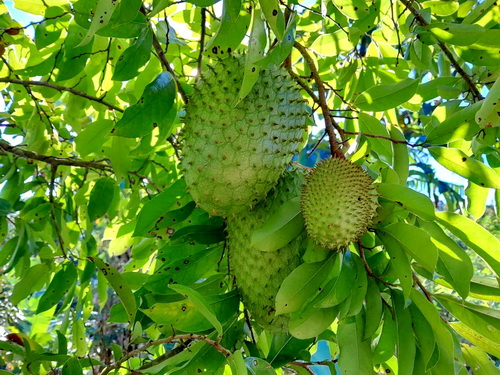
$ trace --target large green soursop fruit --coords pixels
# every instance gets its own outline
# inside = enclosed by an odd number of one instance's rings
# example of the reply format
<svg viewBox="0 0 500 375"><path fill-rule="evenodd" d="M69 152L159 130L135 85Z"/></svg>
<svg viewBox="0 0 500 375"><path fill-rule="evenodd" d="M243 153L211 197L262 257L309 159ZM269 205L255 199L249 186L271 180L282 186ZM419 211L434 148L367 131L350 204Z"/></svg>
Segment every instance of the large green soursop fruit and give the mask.
<svg viewBox="0 0 500 375"><path fill-rule="evenodd" d="M263 224L268 217L284 203L300 194L301 187L305 180L303 174L298 171L285 173L268 197L257 205L253 209L227 219L227 230L229 239L230 263L231 270L236 278L236 283L241 294L246 307L256 322L264 328L274 331L286 331L288 326L288 316L275 316L275 297L283 281L301 262L300 248L306 236L304 232L285 246L275 251L261 251L250 246L252 232Z"/></svg>
<svg viewBox="0 0 500 375"><path fill-rule="evenodd" d="M237 104L237 100L243 77L244 65L244 57L230 57L221 61L210 70L196 86L186 110L183 151L183 166L188 189L197 204L211 214L215 215L228 216L242 211L255 204L263 198L275 184L297 149L304 131L307 114L306 108L298 87L283 68L278 67L261 71L258 80L246 98Z"/></svg>
<svg viewBox="0 0 500 375"><path fill-rule="evenodd" d="M319 245L327 249L339 249L348 245L362 236L366 231L376 213L377 205L377 193L371 177L360 167L344 159L332 158L318 164L307 177L307 182L304 186L301 198L301 205L307 231L309 236Z"/></svg>

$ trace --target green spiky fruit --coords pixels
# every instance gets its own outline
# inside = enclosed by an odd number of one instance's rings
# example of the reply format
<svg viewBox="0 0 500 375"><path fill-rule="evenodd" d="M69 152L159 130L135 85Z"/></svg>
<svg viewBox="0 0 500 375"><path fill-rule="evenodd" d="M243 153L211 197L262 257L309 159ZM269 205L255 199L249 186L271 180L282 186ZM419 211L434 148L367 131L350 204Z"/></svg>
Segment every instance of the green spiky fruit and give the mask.
<svg viewBox="0 0 500 375"><path fill-rule="evenodd" d="M255 204L263 198L275 184L297 149L304 131L307 114L306 108L298 87L283 68L277 67L261 71L257 81L251 91L241 102L237 100L243 77L244 67L244 58L229 57L211 68L197 85L186 108L183 151L183 166L188 189L196 203L212 215L228 216L242 211Z"/></svg>
<svg viewBox="0 0 500 375"><path fill-rule="evenodd" d="M319 245L327 249L339 249L345 247L362 236L370 225L378 207L376 189L371 178L362 168L344 159L336 158L331 158L319 164L307 177L307 182L304 186L301 198L301 206L308 235Z"/></svg>
<svg viewBox="0 0 500 375"><path fill-rule="evenodd" d="M269 196L251 210L227 219L227 230L229 239L231 271L236 278L236 283L241 294L246 307L255 321L264 328L273 331L286 331L288 326L288 316L275 316L275 297L283 281L301 262L299 251L306 236L305 232L280 249L273 251L261 251L249 245L253 231L261 226L270 215L274 212L284 203L300 194L301 187L305 180L303 174L298 171L285 173Z"/></svg>

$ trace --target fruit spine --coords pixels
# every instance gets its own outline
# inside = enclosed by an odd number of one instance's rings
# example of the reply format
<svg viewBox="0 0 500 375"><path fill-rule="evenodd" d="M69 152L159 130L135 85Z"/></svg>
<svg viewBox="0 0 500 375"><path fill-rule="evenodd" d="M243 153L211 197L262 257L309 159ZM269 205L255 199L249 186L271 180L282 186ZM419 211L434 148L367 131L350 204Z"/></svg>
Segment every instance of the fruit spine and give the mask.
<svg viewBox="0 0 500 375"><path fill-rule="evenodd" d="M288 164L302 139L307 113L306 108L298 87L283 68L276 67L262 71L252 90L245 99L237 103L238 94L242 82L244 70L244 57L228 57L212 67L197 85L186 108L182 164L188 189L197 204L212 215L230 216L247 209L263 199L269 191L274 186Z"/></svg>
<svg viewBox="0 0 500 375"><path fill-rule="evenodd" d="M377 205L377 193L373 181L362 168L344 159L332 158L322 162L309 174L301 196L301 206L308 235L319 245L327 249L340 249L359 239L366 231L376 213Z"/></svg>
<svg viewBox="0 0 500 375"><path fill-rule="evenodd" d="M306 236L305 232L280 249L273 251L261 251L249 245L252 232L263 224L270 215L284 203L300 194L301 187L305 180L301 171L285 172L285 173L269 196L251 210L227 219L227 229L229 240L231 270L236 278L236 283L241 294L245 305L251 315L262 327L272 331L287 331L289 317L283 315L275 316L275 297L283 281L301 262L299 251Z"/></svg>

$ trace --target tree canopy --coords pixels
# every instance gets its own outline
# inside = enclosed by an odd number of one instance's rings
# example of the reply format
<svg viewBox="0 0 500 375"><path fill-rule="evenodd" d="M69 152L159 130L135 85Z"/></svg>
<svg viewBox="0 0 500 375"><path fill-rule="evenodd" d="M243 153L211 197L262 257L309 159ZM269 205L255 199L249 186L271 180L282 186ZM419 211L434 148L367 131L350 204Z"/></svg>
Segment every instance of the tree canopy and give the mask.
<svg viewBox="0 0 500 375"><path fill-rule="evenodd" d="M499 116L500 110L500 9L494 0L323 0L77 0L14 0L0 4L0 236L0 374L219 374L328 373L352 375L393 373L403 375L499 374L495 363L500 357L500 246L498 223L500 188ZM217 63L233 55L243 58L242 81L237 81L237 95L222 103L208 96L200 110L210 117L223 105L245 108L260 74L271 66L281 66L301 92L309 116L290 168L308 171L328 157L344 158L361 167L376 183L378 208L376 216L363 237L338 251L324 250L306 235L298 198L286 198L239 243L272 258L282 247L295 242L301 258L281 284L270 309L287 319L287 329L275 331L260 324L241 296L233 272L225 218L204 211L188 191L182 163L185 123L198 86ZM433 170L437 164L464 178L468 185L452 184Z"/></svg>

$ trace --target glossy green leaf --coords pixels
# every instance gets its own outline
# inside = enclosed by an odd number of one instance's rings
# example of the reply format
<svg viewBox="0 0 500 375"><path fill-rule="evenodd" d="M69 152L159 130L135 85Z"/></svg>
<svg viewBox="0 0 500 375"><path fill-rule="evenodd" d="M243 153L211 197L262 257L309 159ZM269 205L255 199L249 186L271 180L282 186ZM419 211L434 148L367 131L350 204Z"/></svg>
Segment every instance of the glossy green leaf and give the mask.
<svg viewBox="0 0 500 375"><path fill-rule="evenodd" d="M435 98L439 96L438 90L443 87L460 87L461 82L461 78L455 77L438 77L427 82L420 84L417 90L417 95L420 95L424 101L427 101Z"/></svg>
<svg viewBox="0 0 500 375"><path fill-rule="evenodd" d="M103 216L108 210L112 201L115 190L115 181L107 177L103 177L97 180L90 194L88 206L88 216L91 221L93 221Z"/></svg>
<svg viewBox="0 0 500 375"><path fill-rule="evenodd" d="M399 245L407 254L413 258L430 272L434 272L438 257L438 253L437 249L426 232L414 226L399 222L390 225L382 229L384 234L391 237L395 241L397 241Z"/></svg>
<svg viewBox="0 0 500 375"><path fill-rule="evenodd" d="M73 287L77 279L77 268L70 262L65 262L60 270L55 274L42 297L41 297L37 307L36 313L39 314L52 308L58 304L61 300Z"/></svg>
<svg viewBox="0 0 500 375"><path fill-rule="evenodd" d="M500 355L500 343L489 338L479 333L473 329L466 325L460 322L451 322L450 324L451 328L457 332L461 336L466 340L487 352L488 353L497 357Z"/></svg>
<svg viewBox="0 0 500 375"><path fill-rule="evenodd" d="M465 191L467 198L467 210L472 217L476 221L481 218L484 214L486 209L487 200L490 189L482 187L469 181L468 187Z"/></svg>
<svg viewBox="0 0 500 375"><path fill-rule="evenodd" d="M264 22L260 15L260 11L254 10L253 17L252 28L249 41L248 49L245 60L245 67L243 79L238 98L239 101L243 100L251 90L259 77L260 66L254 62L262 59L267 42L266 30Z"/></svg>
<svg viewBox="0 0 500 375"><path fill-rule="evenodd" d="M413 372L414 361L416 348L415 338L412 329L412 321L410 311L405 307L404 298L402 294L394 290L391 295L392 295L397 331L398 364L398 374L402 375L407 374L411 375Z"/></svg>
<svg viewBox="0 0 500 375"><path fill-rule="evenodd" d="M275 375L276 373L272 366L269 363L264 360L260 358L251 357L247 357L246 359L245 357L245 363L247 367L248 372L252 375Z"/></svg>
<svg viewBox="0 0 500 375"><path fill-rule="evenodd" d="M459 8L459 3L456 1L447 1L433 0L429 0L431 1L426 1L421 4L424 9L429 9L434 14L440 16L449 16L455 13Z"/></svg>
<svg viewBox="0 0 500 375"><path fill-rule="evenodd" d="M500 240L481 226L473 221L461 215L449 212L439 212L436 215L440 224L442 225L475 251L480 257L482 257L485 261L498 276L500 276L500 259L498 259L498 254L500 250Z"/></svg>
<svg viewBox="0 0 500 375"><path fill-rule="evenodd" d="M480 129L475 119L475 115L481 106L481 101L459 110L448 117L442 122L435 127L431 129L426 139L426 142L432 144L445 144L460 139L470 140Z"/></svg>
<svg viewBox="0 0 500 375"><path fill-rule="evenodd" d="M112 79L119 81L126 81L136 77L139 73L139 69L145 65L150 60L151 51L153 40L153 34L150 28L145 27L138 39L120 55L116 64L115 67Z"/></svg>
<svg viewBox="0 0 500 375"><path fill-rule="evenodd" d="M494 127L500 127L500 121L498 118L498 114L500 111L500 78L497 78L495 82L490 89L484 101L478 103L482 103L480 108L475 115L475 119L481 128Z"/></svg>
<svg viewBox="0 0 500 375"><path fill-rule="evenodd" d="M296 13L292 13L288 22L283 39L281 42L270 51L266 57L256 63L263 68L267 68L274 65L274 66L282 64L287 57L291 53L295 40L295 33L297 24L297 20Z"/></svg>
<svg viewBox="0 0 500 375"><path fill-rule="evenodd" d="M337 341L339 348L339 355L338 364L342 374L350 375L363 374L369 374L373 372L372 356L370 344L370 340L363 340L364 324L362 314L345 319L339 322L337 332Z"/></svg>
<svg viewBox="0 0 500 375"><path fill-rule="evenodd" d="M92 261L105 277L108 282L118 296L124 307L127 313L127 318L130 323L134 322L135 316L137 309L135 297L131 290L129 286L123 279L120 274L116 269L116 268L106 263L97 257L89 257L89 260Z"/></svg>
<svg viewBox="0 0 500 375"><path fill-rule="evenodd" d="M354 282L351 286L352 290L350 297L350 301L349 308L346 314L341 317L347 317L359 314L362 308L363 307L368 285L368 276L364 264L358 255L353 253L351 256L356 265L357 270L356 275Z"/></svg>
<svg viewBox="0 0 500 375"><path fill-rule="evenodd" d="M466 24L448 23L442 22L444 23L431 23L428 28L438 39L444 42L461 46L467 46L472 44L478 40L485 31L485 29L479 25L475 24Z"/></svg>
<svg viewBox="0 0 500 375"><path fill-rule="evenodd" d="M180 179L175 182L167 189L149 201L145 203L138 215L136 227L133 236L145 236L152 230L154 225L164 213L168 211L180 198L185 192L186 185L184 179Z"/></svg>
<svg viewBox="0 0 500 375"><path fill-rule="evenodd" d="M396 184L381 183L377 185L377 191L385 198L395 202L400 206L425 220L435 220L435 215L434 206L430 199L425 195L402 185Z"/></svg>
<svg viewBox="0 0 500 375"><path fill-rule="evenodd" d="M358 116L359 120L359 126L361 133L364 133L372 135L376 135L385 137L389 138L389 133L386 128L378 119L374 117L364 113L360 113ZM367 140L370 145L372 150L378 154L380 158L388 163L392 163L393 155L391 143L389 140L385 139L371 137L367 137Z"/></svg>
<svg viewBox="0 0 500 375"><path fill-rule="evenodd" d="M413 332L416 338L416 344L419 351L421 359L423 363L423 368L428 370L434 366L439 358L435 355L436 347L436 339L432 327L423 314L416 306L414 303L407 307L410 310Z"/></svg>
<svg viewBox="0 0 500 375"><path fill-rule="evenodd" d="M288 333L283 332L279 332L274 334L266 360L271 365L275 368L281 367L282 366L297 358L297 353L298 353L306 349L313 343L313 339L305 340L301 340L294 337Z"/></svg>
<svg viewBox="0 0 500 375"><path fill-rule="evenodd" d="M231 369L232 374L235 375L247 375L247 370L245 362L242 355L241 351L237 350L228 357L227 356L227 361Z"/></svg>
<svg viewBox="0 0 500 375"><path fill-rule="evenodd" d="M49 280L50 272L49 267L45 264L37 264L28 269L25 273L20 281L16 283L12 291L12 294L10 298L12 303L16 305L32 293L38 290Z"/></svg>
<svg viewBox="0 0 500 375"><path fill-rule="evenodd" d="M473 276L470 286L470 295L475 298L492 301L500 302L500 288L496 279L477 276Z"/></svg>
<svg viewBox="0 0 500 375"><path fill-rule="evenodd" d="M385 249L389 255L392 267L400 282L401 287L404 293L405 299L409 297L412 286L412 270L407 256L399 241L392 236L381 230L377 235L383 243Z"/></svg>
<svg viewBox="0 0 500 375"><path fill-rule="evenodd" d="M79 359L75 357L72 357L65 363L62 369L62 375L83 375L83 370Z"/></svg>
<svg viewBox="0 0 500 375"><path fill-rule="evenodd" d="M376 281L372 278L368 278L368 283L366 295L366 319L365 328L363 336L364 339L370 339L375 333L379 327L382 321L383 309L382 298Z"/></svg>
<svg viewBox="0 0 500 375"><path fill-rule="evenodd" d="M303 308L306 302L312 298L317 293L319 288L327 281L334 264L336 258L335 254L333 254L324 261L315 263L304 263L291 272L284 280L276 296L276 314L285 314L297 311Z"/></svg>
<svg viewBox="0 0 500 375"><path fill-rule="evenodd" d="M362 19L369 14L369 8L368 3L362 0L332 0L333 3L337 8L343 14L351 19Z"/></svg>
<svg viewBox="0 0 500 375"><path fill-rule="evenodd" d="M373 357L373 363L382 363L387 361L394 355L397 337L397 331L396 324L394 320L392 312L388 308L387 306L384 306L383 315L383 324L382 329L380 334L374 342Z"/></svg>
<svg viewBox="0 0 500 375"><path fill-rule="evenodd" d="M215 315L210 306L203 296L199 293L191 288L183 285L175 284L169 284L169 288L170 288L183 295L187 299L189 299L198 310L213 326L221 337L223 333L223 329L221 324Z"/></svg>
<svg viewBox="0 0 500 375"><path fill-rule="evenodd" d="M354 103L358 107L362 110L367 111L382 111L396 107L411 99L416 92L419 84L419 80L406 79L393 84L384 84L375 86L370 88L358 96Z"/></svg>
<svg viewBox="0 0 500 375"><path fill-rule="evenodd" d="M499 372L498 368L493 360L484 352L480 349L473 346L462 344L462 353L466 362L474 372L474 375L497 375Z"/></svg>
<svg viewBox="0 0 500 375"><path fill-rule="evenodd" d="M461 297L466 298L469 292L470 284L473 274L473 266L470 258L465 251L452 239L434 222L430 222L419 220L418 224L429 235L439 252L439 259L437 269L459 294Z"/></svg>
<svg viewBox="0 0 500 375"><path fill-rule="evenodd" d="M346 299L352 292L352 286L356 279L358 270L357 265L352 258L352 253L348 252L342 257L338 256L333 267L332 274L332 278L325 286L317 297L316 307L327 308L338 305Z"/></svg>
<svg viewBox="0 0 500 375"><path fill-rule="evenodd" d="M483 187L489 187L497 189L500 189L500 177L493 169L481 162L467 155L462 151L456 148L430 147L429 151L434 158L443 166L453 172Z"/></svg>
<svg viewBox="0 0 500 375"><path fill-rule="evenodd" d="M250 22L250 16L247 14L241 14L241 0L223 0L223 7L221 21L219 27L213 37L208 42L205 51L210 55L224 57L237 49L245 35Z"/></svg>
<svg viewBox="0 0 500 375"><path fill-rule="evenodd" d="M317 308L310 304L305 307L306 308L299 312L293 313L291 315L289 326L290 333L295 337L302 340L316 337L331 325L335 319L341 307L337 306L329 308Z"/></svg>
<svg viewBox="0 0 500 375"><path fill-rule="evenodd" d="M98 0L97 7L93 13L92 20L90 26L85 35L79 44L78 47L87 45L91 40L94 36L96 32L106 26L110 20L120 1L118 0Z"/></svg>
<svg viewBox="0 0 500 375"><path fill-rule="evenodd" d="M338 30L334 32L327 34L322 34L317 37L311 45L311 49L321 56L335 56L341 53L345 53L354 49L355 48L353 44L349 39L348 34L343 30Z"/></svg>
<svg viewBox="0 0 500 375"><path fill-rule="evenodd" d="M406 144L398 143L391 142L393 150L392 154L393 156L392 165L394 169L398 175L400 184L406 187L406 182L408 178L409 174L409 156L408 147ZM405 137L400 128L392 125L390 127L390 137L398 141L406 141Z"/></svg>
<svg viewBox="0 0 500 375"><path fill-rule="evenodd" d="M279 41L283 39L285 28L285 19L283 14L280 8L278 0L259 0L260 5L264 16L271 29L274 33Z"/></svg>
<svg viewBox="0 0 500 375"><path fill-rule="evenodd" d="M263 224L252 233L251 240L251 245L261 251L273 251L283 247L299 235L304 229L304 220L301 213L300 206L300 198L297 197L283 204L273 213L267 218Z"/></svg>
<svg viewBox="0 0 500 375"><path fill-rule="evenodd" d="M158 75L155 80L146 86L142 95L138 102L126 109L122 117L116 124L112 134L116 136L120 136L132 138L141 137L151 133L155 128L164 126L163 121L165 121L174 103L176 96L176 84L169 72L163 72Z"/></svg>

